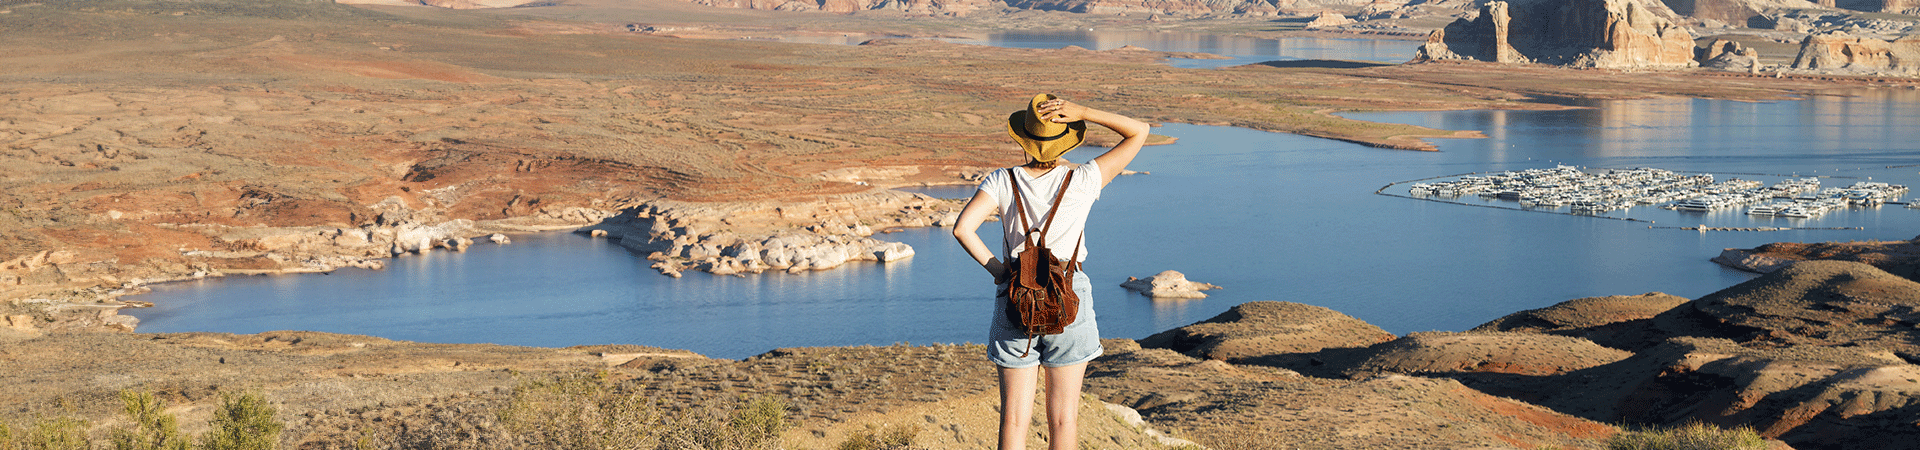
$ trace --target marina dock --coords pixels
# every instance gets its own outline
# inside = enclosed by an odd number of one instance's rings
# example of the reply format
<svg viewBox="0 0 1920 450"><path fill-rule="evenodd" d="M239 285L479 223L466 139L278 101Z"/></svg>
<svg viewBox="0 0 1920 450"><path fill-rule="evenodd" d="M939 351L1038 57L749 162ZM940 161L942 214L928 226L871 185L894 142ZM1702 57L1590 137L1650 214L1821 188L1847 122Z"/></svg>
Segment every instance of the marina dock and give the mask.
<svg viewBox="0 0 1920 450"><path fill-rule="evenodd" d="M1553 168L1453 175L1390 184L1377 190L1377 194L1471 206L1588 216L1627 221L1653 221L1603 215L1609 212L1639 207L1652 207L1680 211L1705 212L1744 208L1747 216L1808 219L1844 209L1892 204L1912 208L1914 203L1898 201L1908 190L1907 186L1871 181L1856 181L1844 187L1822 187L1821 177L1791 177L1767 186L1758 181L1729 178L1721 182L1710 174L1684 174L1657 168L1583 170L1577 167L1560 165ZM1707 231L1772 231L1818 229L1858 229L1851 227L1659 227ZM1491 203L1458 202L1458 198L1475 195ZM1405 197L1387 192L1392 188L1408 183Z"/></svg>

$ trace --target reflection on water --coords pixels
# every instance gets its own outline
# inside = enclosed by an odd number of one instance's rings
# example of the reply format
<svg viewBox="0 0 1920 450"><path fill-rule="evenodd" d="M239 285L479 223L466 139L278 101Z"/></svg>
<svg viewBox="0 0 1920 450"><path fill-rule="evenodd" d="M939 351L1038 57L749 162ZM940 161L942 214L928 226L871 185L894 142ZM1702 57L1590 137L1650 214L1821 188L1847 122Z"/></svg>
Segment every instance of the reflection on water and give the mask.
<svg viewBox="0 0 1920 450"><path fill-rule="evenodd" d="M1735 158L1768 164L1751 169L1752 173L1850 176L1845 171L1912 161L1914 123L1920 123L1920 89L1850 90L1839 95L1820 95L1801 100L1766 102L1737 102L1679 98L1577 102L1588 109L1543 112L1495 111L1360 113L1344 115L1359 120L1419 124L1438 128L1484 130L1488 139L1440 141L1448 151L1486 151L1496 160L1531 159L1545 161L1578 158L1609 158L1625 164L1689 171L1712 171L1694 164L1715 162L1715 158ZM1824 160L1808 161L1804 157L1819 155Z"/></svg>
<svg viewBox="0 0 1920 450"><path fill-rule="evenodd" d="M1651 167L1720 174L1813 174L1919 185L1920 127L1920 101L1913 91L1862 91L1859 96L1756 103L1674 99L1598 102L1590 109L1536 112L1484 111L1350 114L1353 118L1485 131L1490 138L1439 140L1440 153L1381 150L1346 143L1243 129L1172 124L1154 131L1181 138L1173 145L1148 147L1130 168L1153 174L1121 177L1107 187L1089 222L1087 265L1104 337L1136 338L1202 320L1246 301L1285 300L1332 308L1396 333L1467 329L1506 314L1580 297L1664 292L1693 299L1752 277L1706 261L1725 248L1747 248L1770 242L1908 239L1920 228L1920 210L1886 207L1831 214L1795 226L1859 227L1865 230L1703 233L1650 228L1640 223L1443 204L1372 194L1388 182L1459 173L1550 167L1556 162L1589 167ZM740 358L778 347L981 341L991 312L989 277L940 229L917 229L879 236L912 244L918 255L899 264L857 263L832 271L735 277L691 273L679 280L654 274L645 260L603 240L564 234L519 237L515 244L400 258L384 271L341 270L331 275L243 277L159 286L148 296L156 308L127 311L143 319L144 332L305 329L434 342L481 342L549 346L625 343L689 349L715 357ZM1127 292L1118 283L1171 269L1223 287L1201 300L1161 302ZM1754 219L1731 211L1707 214L1637 209L1630 213L1661 224L1753 225ZM965 197L973 186L957 186L931 195ZM1102 149L1081 149L1067 158L1083 162ZM983 238L993 246L998 235L989 225Z"/></svg>
<svg viewBox="0 0 1920 450"><path fill-rule="evenodd" d="M1049 49L1076 46L1093 50L1111 50L1131 45L1155 51L1208 53L1228 57L1228 59L1177 59L1169 63L1175 67L1192 68L1212 68L1252 64L1266 61L1316 59L1352 60L1389 63L1402 63L1411 59L1419 43L1412 41L1364 39L1338 39L1294 37L1273 39L1242 36L1227 36L1196 33L1138 31L1095 31L1082 30L1058 32L1019 32L997 33L950 40L954 42L1002 47ZM869 35L842 35L838 36L806 36L780 37L781 41L827 44L856 45L871 39L885 37Z"/></svg>

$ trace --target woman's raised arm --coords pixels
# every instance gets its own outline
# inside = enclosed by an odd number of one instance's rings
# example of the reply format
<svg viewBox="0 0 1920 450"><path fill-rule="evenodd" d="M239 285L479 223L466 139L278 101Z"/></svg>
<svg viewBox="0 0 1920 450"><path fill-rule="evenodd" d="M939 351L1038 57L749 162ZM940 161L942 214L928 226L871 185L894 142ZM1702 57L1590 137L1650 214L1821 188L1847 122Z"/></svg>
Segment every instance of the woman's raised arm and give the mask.
<svg viewBox="0 0 1920 450"><path fill-rule="evenodd" d="M1087 107L1063 100L1056 99L1042 104L1039 113L1044 120L1062 123L1084 120L1101 125L1117 133L1124 139L1108 151L1093 159L1093 163L1098 165L1103 175L1102 186L1110 182L1124 170L1137 155L1150 134L1150 125L1126 116Z"/></svg>

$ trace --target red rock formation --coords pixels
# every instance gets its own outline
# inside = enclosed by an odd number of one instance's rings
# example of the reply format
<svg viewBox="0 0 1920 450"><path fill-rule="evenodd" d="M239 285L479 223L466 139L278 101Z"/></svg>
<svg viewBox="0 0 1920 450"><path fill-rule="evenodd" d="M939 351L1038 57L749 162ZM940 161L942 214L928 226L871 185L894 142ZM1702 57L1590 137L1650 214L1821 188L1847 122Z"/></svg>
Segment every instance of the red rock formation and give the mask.
<svg viewBox="0 0 1920 450"><path fill-rule="evenodd" d="M1566 2L1530 0L1513 2L1489 2L1476 19L1456 21L1432 37L1414 60L1465 59L1511 63L1531 61L1584 67L1633 68L1689 67L1694 65L1692 36L1674 22L1678 16L1661 4L1645 0L1575 0Z"/></svg>
<svg viewBox="0 0 1920 450"><path fill-rule="evenodd" d="M1511 21L1508 2L1490 2L1482 7L1478 16L1471 20L1461 19L1429 35L1427 42L1418 50L1414 61L1465 59L1507 63L1528 63L1533 62L1513 47L1509 40L1511 32Z"/></svg>
<svg viewBox="0 0 1920 450"><path fill-rule="evenodd" d="M1892 42L1870 38L1850 36L1843 32L1836 31L1828 34L1810 35L1803 40L1801 49L1792 66L1797 69L1832 69L1866 71L1890 71L1906 73L1920 73L1920 35L1903 37Z"/></svg>

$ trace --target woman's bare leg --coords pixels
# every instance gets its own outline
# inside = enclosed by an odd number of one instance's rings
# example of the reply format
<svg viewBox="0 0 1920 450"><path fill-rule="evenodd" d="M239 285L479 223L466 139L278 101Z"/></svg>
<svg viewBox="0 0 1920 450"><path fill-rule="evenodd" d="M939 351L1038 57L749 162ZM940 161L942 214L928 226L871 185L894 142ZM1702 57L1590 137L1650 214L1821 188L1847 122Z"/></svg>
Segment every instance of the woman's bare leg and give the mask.
<svg viewBox="0 0 1920 450"><path fill-rule="evenodd" d="M1025 450L1027 433L1033 417L1033 408L1036 392L1039 367L1013 368L1000 367L1001 411L1001 420L999 446L1000 450Z"/></svg>
<svg viewBox="0 0 1920 450"><path fill-rule="evenodd" d="M1051 450L1070 450L1077 449L1077 422L1086 363L1081 363L1068 366L1046 368L1047 380L1047 411L1050 436L1049 441Z"/></svg>

